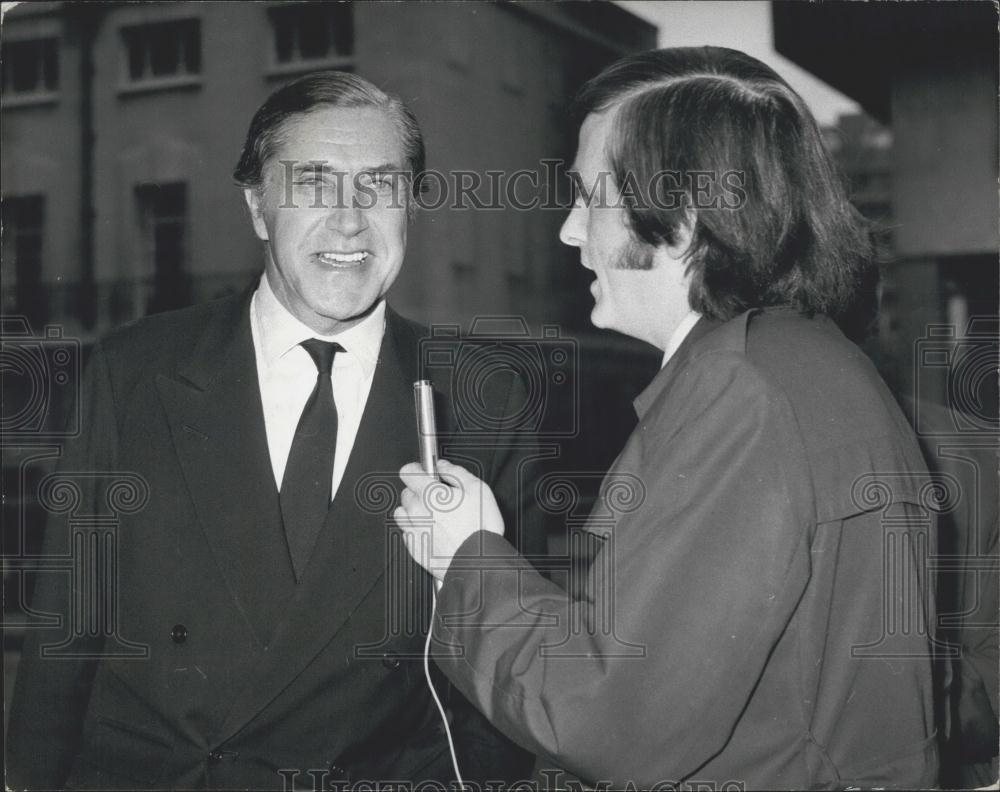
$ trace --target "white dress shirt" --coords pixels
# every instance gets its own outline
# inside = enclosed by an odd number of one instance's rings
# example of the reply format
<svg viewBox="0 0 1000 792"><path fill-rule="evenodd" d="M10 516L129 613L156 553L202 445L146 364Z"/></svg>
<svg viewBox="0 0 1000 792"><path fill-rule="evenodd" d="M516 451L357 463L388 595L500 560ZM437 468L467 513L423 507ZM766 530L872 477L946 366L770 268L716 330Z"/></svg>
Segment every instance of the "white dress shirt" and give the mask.
<svg viewBox="0 0 1000 792"><path fill-rule="evenodd" d="M300 342L312 338L338 342L346 351L335 354L332 372L332 387L338 420L337 436L332 481L331 498L336 494L350 456L370 390L384 332L385 304L382 300L363 321L333 337L320 335L298 320L279 302L264 275L251 301L250 310L251 327L269 451L275 482L279 490L296 428L305 405L316 383L317 367Z"/></svg>
<svg viewBox="0 0 1000 792"><path fill-rule="evenodd" d="M684 317L669 339L661 364L661 369L666 365L701 317L700 314L692 310Z"/></svg>

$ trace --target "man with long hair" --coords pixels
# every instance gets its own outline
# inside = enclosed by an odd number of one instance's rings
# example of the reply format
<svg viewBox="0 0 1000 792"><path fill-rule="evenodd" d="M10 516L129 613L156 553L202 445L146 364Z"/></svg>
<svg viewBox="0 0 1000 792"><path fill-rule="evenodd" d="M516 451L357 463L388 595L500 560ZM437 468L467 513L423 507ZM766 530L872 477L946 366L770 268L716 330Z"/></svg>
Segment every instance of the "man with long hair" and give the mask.
<svg viewBox="0 0 1000 792"><path fill-rule="evenodd" d="M454 650L435 659L448 676L504 732L539 755L539 769L558 768L591 784L650 788L666 782L763 789L929 787L937 780L930 627L934 617L924 559L934 544L933 503L927 494L927 474L912 432L871 363L836 325L854 312L872 267L867 229L844 195L813 119L799 96L768 66L738 51L708 47L658 50L627 57L588 82L578 100L582 123L574 168L580 193L561 231L562 242L580 249L582 265L594 272L592 322L654 344L664 352L662 369L635 402L639 423L609 472L586 529L606 535L582 596L575 598L531 570L502 535L503 522L487 487L460 467L443 461L437 473L462 494L445 508L427 494L439 486L411 465L401 470L407 489L396 518L420 548L430 539L433 554L419 559L441 582L434 634Z"/></svg>

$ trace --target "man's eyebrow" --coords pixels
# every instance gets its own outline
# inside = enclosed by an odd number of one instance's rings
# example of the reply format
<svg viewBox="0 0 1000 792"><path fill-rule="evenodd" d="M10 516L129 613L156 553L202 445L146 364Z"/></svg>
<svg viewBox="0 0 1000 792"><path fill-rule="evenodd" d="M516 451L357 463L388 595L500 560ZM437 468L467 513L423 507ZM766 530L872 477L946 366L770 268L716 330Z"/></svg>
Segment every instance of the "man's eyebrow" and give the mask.
<svg viewBox="0 0 1000 792"><path fill-rule="evenodd" d="M307 175L314 174L333 173L328 163L317 161L310 161L305 163L295 163L290 171L295 175Z"/></svg>
<svg viewBox="0 0 1000 792"><path fill-rule="evenodd" d="M371 166L365 166L358 169L360 173L403 173L403 166L397 163L384 162L380 164Z"/></svg>
<svg viewBox="0 0 1000 792"><path fill-rule="evenodd" d="M290 172L294 178L313 176L333 176L339 173L347 176L347 171L333 169L330 163L321 161L309 161L292 164ZM384 162L375 165L359 167L357 172L361 174L397 173L405 176L406 172L401 164Z"/></svg>

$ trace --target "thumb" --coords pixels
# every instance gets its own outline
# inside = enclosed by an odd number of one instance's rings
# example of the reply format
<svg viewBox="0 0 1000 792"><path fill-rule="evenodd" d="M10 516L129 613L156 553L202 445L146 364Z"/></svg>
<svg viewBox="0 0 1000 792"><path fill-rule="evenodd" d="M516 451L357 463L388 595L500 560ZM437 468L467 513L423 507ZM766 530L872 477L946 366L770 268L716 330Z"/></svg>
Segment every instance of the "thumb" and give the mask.
<svg viewBox="0 0 1000 792"><path fill-rule="evenodd" d="M463 467L452 463L444 459L439 459L437 465L437 471L442 480L452 486L466 488L479 480L476 477Z"/></svg>

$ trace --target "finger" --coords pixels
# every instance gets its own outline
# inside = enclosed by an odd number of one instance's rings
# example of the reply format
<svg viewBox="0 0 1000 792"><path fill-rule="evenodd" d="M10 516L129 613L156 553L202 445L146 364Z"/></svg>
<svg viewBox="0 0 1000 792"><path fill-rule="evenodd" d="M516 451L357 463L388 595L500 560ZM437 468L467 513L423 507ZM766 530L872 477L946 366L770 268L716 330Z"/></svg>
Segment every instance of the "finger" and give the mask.
<svg viewBox="0 0 1000 792"><path fill-rule="evenodd" d="M404 540L408 547L415 546L419 546L423 536L428 534L429 528L425 520L415 518L402 507L399 507L393 511L393 517L404 536Z"/></svg>
<svg viewBox="0 0 1000 792"><path fill-rule="evenodd" d="M400 477L406 487L413 490L417 494L422 496L424 490L427 486L435 481L435 477L426 473L417 463L409 463L399 470Z"/></svg>
<svg viewBox="0 0 1000 792"><path fill-rule="evenodd" d="M419 463L411 462L403 466L400 471L400 475L416 475L424 472L422 467Z"/></svg>
<svg viewBox="0 0 1000 792"><path fill-rule="evenodd" d="M419 494L408 488L402 491L400 502L407 515L411 519L430 516L425 503L423 494Z"/></svg>

